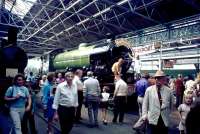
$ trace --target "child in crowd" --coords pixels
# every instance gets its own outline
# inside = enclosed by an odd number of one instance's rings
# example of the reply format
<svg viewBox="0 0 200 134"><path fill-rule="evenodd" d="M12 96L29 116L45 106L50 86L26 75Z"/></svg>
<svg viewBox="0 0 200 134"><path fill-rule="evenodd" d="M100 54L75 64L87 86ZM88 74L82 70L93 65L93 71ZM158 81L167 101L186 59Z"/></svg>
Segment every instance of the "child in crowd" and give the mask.
<svg viewBox="0 0 200 134"><path fill-rule="evenodd" d="M43 93L43 88L45 83L47 79L47 75L43 75L41 81L40 79L39 84L40 90L39 95L41 98L42 101Z"/></svg>
<svg viewBox="0 0 200 134"><path fill-rule="evenodd" d="M103 122L106 126L107 122L107 114L108 102L110 95L110 94L106 92L110 89L109 88L108 86L104 86L103 88L103 92L101 94L102 97L101 102L102 112Z"/></svg>
<svg viewBox="0 0 200 134"><path fill-rule="evenodd" d="M193 100L193 93L189 92L184 92L184 103L179 106L178 109L178 110L180 114L180 118L181 120L179 124L179 128L180 134L186 134L185 123L186 118L188 113L189 113Z"/></svg>
<svg viewBox="0 0 200 134"><path fill-rule="evenodd" d="M49 134L53 134L53 130L52 126L54 113L55 111L52 107L53 103L56 90L56 88L54 85L53 87L50 94L50 98L48 99L47 106L47 111L48 125L48 131L47 129L48 133Z"/></svg>

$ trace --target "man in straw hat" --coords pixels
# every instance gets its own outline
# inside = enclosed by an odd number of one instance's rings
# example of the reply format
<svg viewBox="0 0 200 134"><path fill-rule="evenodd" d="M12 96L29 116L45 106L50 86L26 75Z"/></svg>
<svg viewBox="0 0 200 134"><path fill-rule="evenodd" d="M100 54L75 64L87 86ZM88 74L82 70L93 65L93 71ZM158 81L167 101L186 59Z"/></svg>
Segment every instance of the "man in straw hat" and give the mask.
<svg viewBox="0 0 200 134"><path fill-rule="evenodd" d="M173 95L172 91L168 87L164 85L166 80L164 72L159 70L160 71L157 71L154 77L155 77L156 81L155 85L148 87L145 93L142 109L142 117L144 120L148 120L149 124L149 129L150 127L151 134L160 134L162 131L162 134L168 134L168 130L169 122L170 117L169 116L171 111L173 107Z"/></svg>

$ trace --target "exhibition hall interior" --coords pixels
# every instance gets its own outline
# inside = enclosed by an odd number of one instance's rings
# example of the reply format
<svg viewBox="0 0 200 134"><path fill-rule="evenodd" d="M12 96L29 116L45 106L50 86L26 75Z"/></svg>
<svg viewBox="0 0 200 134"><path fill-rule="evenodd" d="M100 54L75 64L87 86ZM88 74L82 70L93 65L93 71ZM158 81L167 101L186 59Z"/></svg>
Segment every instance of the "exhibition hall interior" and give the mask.
<svg viewBox="0 0 200 134"><path fill-rule="evenodd" d="M162 133L169 134L200 134L200 128L193 122L200 122L200 74L200 0L194 0L0 0L0 125L0 134L86 134L90 133L103 134L117 134L121 133L132 134L158 134Z"/></svg>

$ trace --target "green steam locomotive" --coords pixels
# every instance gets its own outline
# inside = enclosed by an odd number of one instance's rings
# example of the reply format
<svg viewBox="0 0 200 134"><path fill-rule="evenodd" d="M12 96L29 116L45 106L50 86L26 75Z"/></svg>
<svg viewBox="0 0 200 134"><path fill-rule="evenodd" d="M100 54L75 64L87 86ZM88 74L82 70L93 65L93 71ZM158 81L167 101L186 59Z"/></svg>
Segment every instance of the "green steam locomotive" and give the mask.
<svg viewBox="0 0 200 134"><path fill-rule="evenodd" d="M113 43L105 43L97 45L88 45L84 43L85 44L80 44L78 49L76 49L68 51L64 51L60 49L55 50L49 53L42 58L46 59L50 59L49 60L45 60L46 62L48 61L49 67L49 71L52 72L61 72L69 70L75 71L73 70L78 69L82 69L86 71L90 70L94 72L95 76L97 76L100 81L107 82L113 82L113 77L107 77L112 75L111 67L119 58L123 58L125 62L122 66L122 73L125 77L127 71L130 67L132 62L131 51L128 47L124 45L120 45L120 46Z"/></svg>

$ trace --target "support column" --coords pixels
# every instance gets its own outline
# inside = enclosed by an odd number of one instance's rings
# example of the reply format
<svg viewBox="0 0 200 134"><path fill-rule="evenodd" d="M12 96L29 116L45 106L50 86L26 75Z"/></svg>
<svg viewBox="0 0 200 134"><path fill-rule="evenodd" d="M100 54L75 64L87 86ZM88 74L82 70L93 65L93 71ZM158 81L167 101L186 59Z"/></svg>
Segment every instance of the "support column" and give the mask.
<svg viewBox="0 0 200 134"><path fill-rule="evenodd" d="M158 63L159 61L159 70L162 70L162 59L159 59Z"/></svg>
<svg viewBox="0 0 200 134"><path fill-rule="evenodd" d="M162 42L161 45L160 49L160 53L159 62L158 60L159 63L159 70L162 70Z"/></svg>

